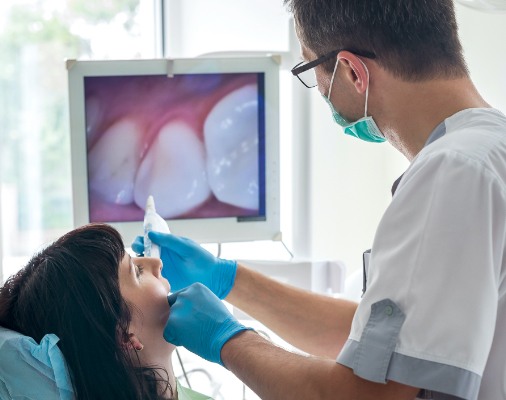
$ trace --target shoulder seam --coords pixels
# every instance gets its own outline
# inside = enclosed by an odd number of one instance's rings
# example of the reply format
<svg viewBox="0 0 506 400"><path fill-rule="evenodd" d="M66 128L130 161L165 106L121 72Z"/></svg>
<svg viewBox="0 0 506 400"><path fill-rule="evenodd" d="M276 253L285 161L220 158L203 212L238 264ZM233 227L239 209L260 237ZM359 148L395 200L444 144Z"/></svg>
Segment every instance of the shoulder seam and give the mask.
<svg viewBox="0 0 506 400"><path fill-rule="evenodd" d="M419 162L423 163L423 159L428 160L441 156L445 157L450 156L455 159L460 159L461 162L468 164L473 164L477 166L483 170L485 175L489 175L491 179L497 183L502 195L506 198L506 184L498 174L494 171L484 162L473 157L471 157L464 153L457 151L453 149L440 149L442 150L421 155L420 158L416 161L417 165Z"/></svg>

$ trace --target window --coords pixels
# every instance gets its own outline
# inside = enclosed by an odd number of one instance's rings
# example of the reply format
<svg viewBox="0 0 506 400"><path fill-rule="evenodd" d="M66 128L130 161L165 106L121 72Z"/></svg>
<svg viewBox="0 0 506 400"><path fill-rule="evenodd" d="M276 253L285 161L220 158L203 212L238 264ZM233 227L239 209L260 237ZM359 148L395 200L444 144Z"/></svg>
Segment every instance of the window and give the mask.
<svg viewBox="0 0 506 400"><path fill-rule="evenodd" d="M81 0L5 0L0 3L0 131L0 269L0 282L19 269L42 244L50 242L72 227L72 213L69 126L65 59L151 58L155 56L155 25L154 2L149 0L107 0L97 3Z"/></svg>

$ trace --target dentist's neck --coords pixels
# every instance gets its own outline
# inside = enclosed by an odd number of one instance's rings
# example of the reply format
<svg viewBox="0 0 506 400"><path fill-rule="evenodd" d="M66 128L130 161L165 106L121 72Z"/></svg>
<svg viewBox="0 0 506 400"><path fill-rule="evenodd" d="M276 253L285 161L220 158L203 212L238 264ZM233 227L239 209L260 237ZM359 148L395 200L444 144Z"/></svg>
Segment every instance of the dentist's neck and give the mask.
<svg viewBox="0 0 506 400"><path fill-rule="evenodd" d="M471 80L467 77L452 79L437 79L418 82L407 82L394 77L376 65L370 75L376 78L369 95L370 110L379 126L391 144L401 152L411 161L424 146L430 135L437 126L447 118L460 111L471 108L490 107L479 94Z"/></svg>

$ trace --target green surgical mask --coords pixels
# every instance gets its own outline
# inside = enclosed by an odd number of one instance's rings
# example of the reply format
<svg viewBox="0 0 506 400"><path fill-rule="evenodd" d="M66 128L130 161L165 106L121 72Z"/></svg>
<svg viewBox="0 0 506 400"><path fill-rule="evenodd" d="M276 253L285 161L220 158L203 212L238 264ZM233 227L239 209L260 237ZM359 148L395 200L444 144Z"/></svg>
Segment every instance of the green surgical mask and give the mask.
<svg viewBox="0 0 506 400"><path fill-rule="evenodd" d="M355 137L368 142L380 143L386 141L385 137L371 116L367 116L368 95L369 87L369 73L367 68L363 62L363 64L367 72L368 83L366 90L366 96L364 117L356 121L351 123L348 121L337 112L330 99L335 73L340 59L337 59L331 80L329 92L328 96L321 94L331 109L334 121L344 129L345 134Z"/></svg>

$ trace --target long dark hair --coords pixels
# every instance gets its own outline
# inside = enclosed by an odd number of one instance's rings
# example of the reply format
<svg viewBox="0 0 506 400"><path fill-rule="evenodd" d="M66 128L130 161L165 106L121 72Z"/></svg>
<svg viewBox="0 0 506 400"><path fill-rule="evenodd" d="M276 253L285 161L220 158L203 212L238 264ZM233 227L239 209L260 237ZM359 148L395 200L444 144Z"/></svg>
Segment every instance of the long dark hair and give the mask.
<svg viewBox="0 0 506 400"><path fill-rule="evenodd" d="M54 333L60 338L58 345L66 360L77 399L161 399L172 393L167 372L161 368L140 367L138 358L121 345L123 338L127 337L132 311L121 295L119 286L118 267L125 254L123 242L119 233L107 224L90 224L69 232L33 257L24 268L8 279L4 286L0 288L0 325L31 337L39 342L45 334Z"/></svg>

